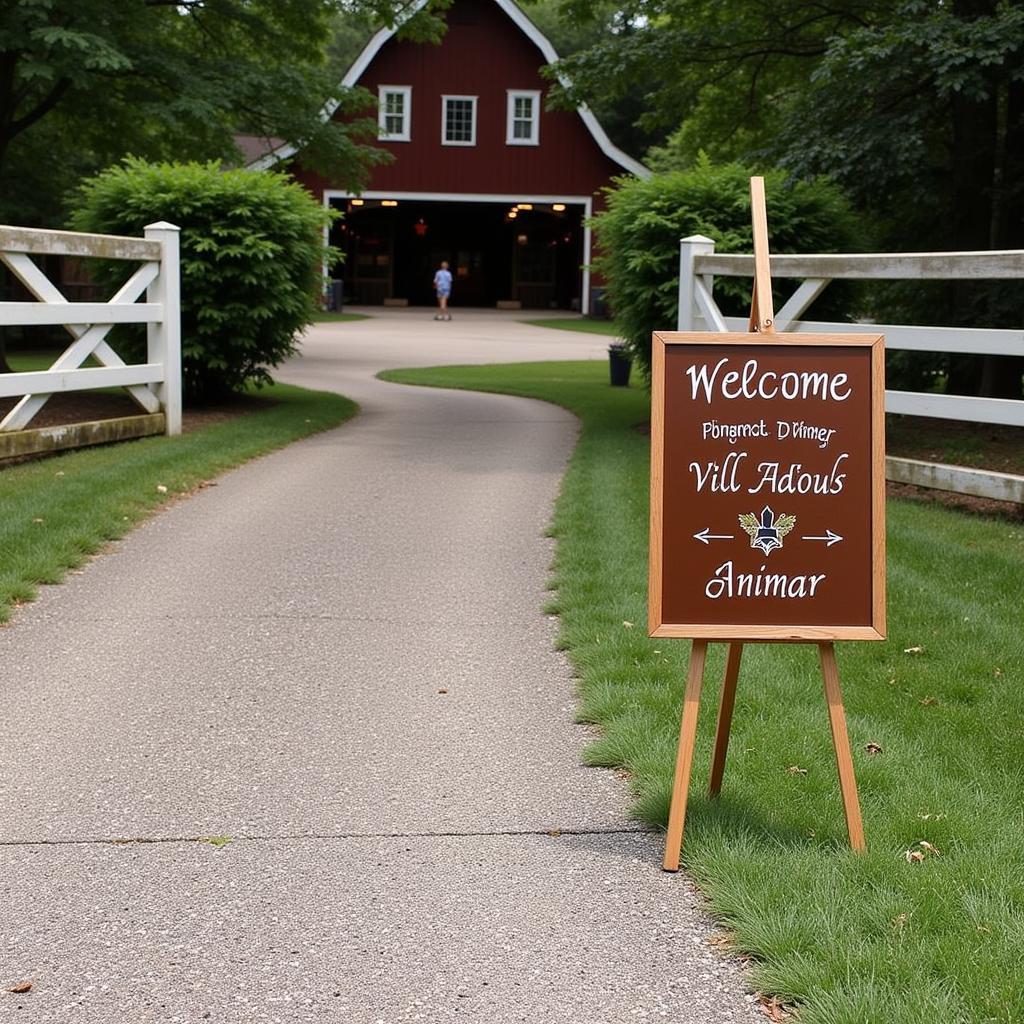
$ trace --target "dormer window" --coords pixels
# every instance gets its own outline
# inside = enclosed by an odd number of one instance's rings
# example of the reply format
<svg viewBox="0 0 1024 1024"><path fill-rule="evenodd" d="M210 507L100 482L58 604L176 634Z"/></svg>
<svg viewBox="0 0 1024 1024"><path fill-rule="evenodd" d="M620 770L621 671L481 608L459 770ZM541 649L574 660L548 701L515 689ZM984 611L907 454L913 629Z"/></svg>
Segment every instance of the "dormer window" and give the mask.
<svg viewBox="0 0 1024 1024"><path fill-rule="evenodd" d="M411 99L412 87L404 85L380 85L379 90L379 107L378 111L379 129L379 137L382 141L411 141Z"/></svg>
<svg viewBox="0 0 1024 1024"><path fill-rule="evenodd" d="M477 96L464 96L444 95L442 99L442 144L452 146L476 146Z"/></svg>
<svg viewBox="0 0 1024 1024"><path fill-rule="evenodd" d="M507 122L506 145L539 145L539 135L540 91L516 90L507 90Z"/></svg>

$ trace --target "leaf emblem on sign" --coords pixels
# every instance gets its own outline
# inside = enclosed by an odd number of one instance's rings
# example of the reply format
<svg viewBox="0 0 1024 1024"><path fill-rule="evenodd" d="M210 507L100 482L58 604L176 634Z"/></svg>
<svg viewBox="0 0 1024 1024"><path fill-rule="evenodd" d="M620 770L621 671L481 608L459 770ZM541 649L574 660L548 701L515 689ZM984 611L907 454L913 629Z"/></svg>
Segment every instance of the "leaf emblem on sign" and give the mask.
<svg viewBox="0 0 1024 1024"><path fill-rule="evenodd" d="M767 556L771 551L783 546L782 539L791 532L796 523L796 515L781 515L776 518L774 511L769 505L762 509L759 519L754 513L743 513L738 516L739 524L751 538L751 547L761 549Z"/></svg>

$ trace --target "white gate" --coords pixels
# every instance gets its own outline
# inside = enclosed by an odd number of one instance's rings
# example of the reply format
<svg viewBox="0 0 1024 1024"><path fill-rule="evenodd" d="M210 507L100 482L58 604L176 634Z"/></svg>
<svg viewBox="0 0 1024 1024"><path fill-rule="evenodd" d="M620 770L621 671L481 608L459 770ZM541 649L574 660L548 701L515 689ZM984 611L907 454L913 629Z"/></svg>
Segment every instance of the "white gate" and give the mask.
<svg viewBox="0 0 1024 1024"><path fill-rule="evenodd" d="M0 397L23 397L0 423L0 434L25 430L52 394L123 385L145 413L163 413L165 434L174 435L181 433L181 382L179 228L161 221L146 227L144 239L128 237L0 226L0 260L38 301L34 302L0 302L0 325L63 325L74 340L46 371L0 374ZM70 302L31 257L46 254L119 260L142 263L107 302ZM127 365L104 339L114 324L139 323L147 324L147 362ZM81 368L91 355L99 367Z"/></svg>

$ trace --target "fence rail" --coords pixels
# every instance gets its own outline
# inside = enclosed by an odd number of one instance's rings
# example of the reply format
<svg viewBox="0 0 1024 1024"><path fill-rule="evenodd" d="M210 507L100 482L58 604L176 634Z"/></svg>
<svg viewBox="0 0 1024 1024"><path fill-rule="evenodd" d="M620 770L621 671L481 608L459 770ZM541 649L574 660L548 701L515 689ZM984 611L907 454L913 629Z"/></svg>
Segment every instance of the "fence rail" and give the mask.
<svg viewBox="0 0 1024 1024"><path fill-rule="evenodd" d="M1024 330L1002 330L804 321L799 318L833 279L873 279L884 280L1024 279L1024 250L885 254L771 255L770 264L774 280L803 279L791 296L775 314L775 330L799 333L884 333L887 349L987 355L1024 355ZM703 236L691 236L680 241L678 330L746 331L747 319L723 316L713 297L714 277L753 277L754 256L714 253L714 241ZM895 413L1007 425L1024 426L1024 401L886 390L886 411Z"/></svg>
<svg viewBox="0 0 1024 1024"><path fill-rule="evenodd" d="M0 423L0 434L24 431L53 394L124 385L144 414L163 413L165 434L173 435L181 433L181 382L179 228L163 221L145 227L145 238L139 238L0 226L0 261L38 302L0 301L0 326L62 325L74 339L47 371L0 374L0 398L21 396L19 401ZM32 257L43 255L71 256L142 262L108 302L70 302ZM147 325L147 362L127 365L105 340L112 326L129 322ZM100 366L87 368L81 366L91 356Z"/></svg>

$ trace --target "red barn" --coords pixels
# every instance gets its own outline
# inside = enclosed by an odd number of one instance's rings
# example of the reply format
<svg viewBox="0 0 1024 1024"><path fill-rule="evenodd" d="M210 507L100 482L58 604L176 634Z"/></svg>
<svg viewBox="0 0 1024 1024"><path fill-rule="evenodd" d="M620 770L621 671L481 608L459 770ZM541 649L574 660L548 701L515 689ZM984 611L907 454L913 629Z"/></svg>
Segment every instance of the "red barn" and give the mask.
<svg viewBox="0 0 1024 1024"><path fill-rule="evenodd" d="M558 57L550 43L512 0L457 0L447 13L448 29L440 46L399 41L391 28L375 34L343 79L343 86L363 86L379 98L380 145L395 155L394 163L374 169L369 189L356 196L297 166L292 173L324 202L346 213L332 232L330 241L347 253L343 272L348 302L432 304L432 276L442 259L449 262L454 277L453 302L464 307L514 303L523 307L591 310L590 272L591 232L586 222L600 203L599 190L624 171L645 176L647 169L615 147L586 107L568 113L544 111L545 82L538 71ZM280 160L293 152L281 149L272 155Z"/></svg>

